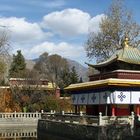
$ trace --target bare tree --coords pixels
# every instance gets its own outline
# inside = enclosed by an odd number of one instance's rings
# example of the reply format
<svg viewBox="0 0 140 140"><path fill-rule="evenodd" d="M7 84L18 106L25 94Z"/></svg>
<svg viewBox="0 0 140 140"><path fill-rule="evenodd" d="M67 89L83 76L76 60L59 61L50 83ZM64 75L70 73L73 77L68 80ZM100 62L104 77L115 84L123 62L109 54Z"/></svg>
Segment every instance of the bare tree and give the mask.
<svg viewBox="0 0 140 140"><path fill-rule="evenodd" d="M4 57L4 58L8 55L9 56L10 42L9 43L10 39L10 33L7 26L0 26L0 56Z"/></svg>
<svg viewBox="0 0 140 140"><path fill-rule="evenodd" d="M8 66L9 60L9 56L10 42L9 43L10 37L10 31L9 33L6 26L0 26L0 80L3 81L4 81L6 72L7 72L6 70Z"/></svg>
<svg viewBox="0 0 140 140"><path fill-rule="evenodd" d="M104 60L111 56L116 50L121 48L123 46L122 44L125 36L126 38L126 35L129 39L129 43L134 47L138 47L139 43L140 43L139 39L140 35L140 27L133 19L132 13L126 9L123 5L123 0L113 0L112 4L108 10L108 11L104 17L102 19L100 23L100 30L98 33L90 32L86 43L86 47L85 48L87 53L87 57L91 59L92 58L96 58L97 62L103 61Z"/></svg>
<svg viewBox="0 0 140 140"><path fill-rule="evenodd" d="M51 82L54 87L54 91L56 90L57 86L63 85L62 84L62 73L64 73L67 69L68 71L68 64L66 60L67 59L65 59L60 56L56 54L52 55L48 55L48 53L44 52L46 53L43 53L40 57L38 61L35 65L34 68L39 71L40 75L41 73L42 78L46 78Z"/></svg>

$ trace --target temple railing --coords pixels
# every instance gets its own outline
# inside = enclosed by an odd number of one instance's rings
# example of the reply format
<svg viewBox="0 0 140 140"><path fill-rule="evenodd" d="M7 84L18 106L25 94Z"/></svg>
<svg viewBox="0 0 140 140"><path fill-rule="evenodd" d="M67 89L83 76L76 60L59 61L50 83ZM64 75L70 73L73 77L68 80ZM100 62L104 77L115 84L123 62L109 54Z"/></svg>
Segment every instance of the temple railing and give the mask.
<svg viewBox="0 0 140 140"><path fill-rule="evenodd" d="M134 116L130 115L132 116L102 116L102 119L100 121L100 125L116 124L120 124L119 125L123 124L127 124L134 125L133 122L134 124Z"/></svg>
<svg viewBox="0 0 140 140"><path fill-rule="evenodd" d="M128 124L132 126L134 126L134 113L132 112L131 116L102 116L102 113L99 113L99 116L86 115L82 114L77 115L73 114L61 113L63 114L51 113L43 113L41 117L42 119L46 119L46 120L62 122L68 123L72 123L81 124L101 126L113 124Z"/></svg>
<svg viewBox="0 0 140 140"><path fill-rule="evenodd" d="M32 127L28 126L30 127L16 126L18 127L1 127L0 132L0 139L3 138L11 138L15 139L20 138L29 138L27 139L32 138L36 138L37 136L37 131L36 127Z"/></svg>
<svg viewBox="0 0 140 140"><path fill-rule="evenodd" d="M42 115L42 119L46 119L49 120L62 122L71 123L87 123L88 122L90 124L98 122L98 118L95 116L83 116L71 114L63 114L65 115L59 114L49 114L45 113L43 114Z"/></svg>
<svg viewBox="0 0 140 140"><path fill-rule="evenodd" d="M36 138L37 136L37 132L16 132L10 133L6 132L4 133L0 133L0 138Z"/></svg>
<svg viewBox="0 0 140 140"><path fill-rule="evenodd" d="M25 113L19 112L15 112L13 113L0 113L0 126L3 125L21 125L19 124L26 125L33 125L37 126L38 119L42 118L41 117L41 113L36 112L34 113Z"/></svg>
<svg viewBox="0 0 140 140"><path fill-rule="evenodd" d="M41 113L36 112L34 113L28 113L18 112L14 112L12 113L0 113L0 119L3 118L40 118L41 117Z"/></svg>

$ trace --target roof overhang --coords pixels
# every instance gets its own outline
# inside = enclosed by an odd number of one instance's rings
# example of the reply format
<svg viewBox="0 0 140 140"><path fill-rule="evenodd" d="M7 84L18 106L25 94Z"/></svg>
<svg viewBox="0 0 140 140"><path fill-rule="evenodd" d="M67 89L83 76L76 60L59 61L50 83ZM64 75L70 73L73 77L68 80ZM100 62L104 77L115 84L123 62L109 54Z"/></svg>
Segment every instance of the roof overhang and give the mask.
<svg viewBox="0 0 140 140"><path fill-rule="evenodd" d="M119 50L115 53L108 59L106 61L102 62L99 63L94 65L86 63L88 66L99 69L99 68L108 66L109 65L117 61L125 62L126 63L131 64L140 65L140 51L139 49L128 46L129 47L125 47L120 50Z"/></svg>
<svg viewBox="0 0 140 140"><path fill-rule="evenodd" d="M90 64L85 62L85 64L86 64L91 67L95 68L99 68L104 67L116 61L117 61L117 56L115 59L114 57L111 61L107 61L99 63L94 65L95 64Z"/></svg>
<svg viewBox="0 0 140 140"><path fill-rule="evenodd" d="M81 83L77 84L72 84L65 88L65 90L71 91L80 90L91 89L95 89L101 87L113 86L124 87L140 87L140 80L134 80L126 79L122 79L108 78L110 79L100 80L94 81Z"/></svg>

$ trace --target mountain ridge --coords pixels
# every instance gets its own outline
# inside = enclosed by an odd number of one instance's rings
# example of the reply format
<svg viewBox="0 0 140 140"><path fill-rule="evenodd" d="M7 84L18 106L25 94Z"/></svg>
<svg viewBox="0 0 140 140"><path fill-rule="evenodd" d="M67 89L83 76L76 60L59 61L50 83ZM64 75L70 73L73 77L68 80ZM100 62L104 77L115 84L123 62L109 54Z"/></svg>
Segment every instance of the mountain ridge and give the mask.
<svg viewBox="0 0 140 140"><path fill-rule="evenodd" d="M88 81L88 68L84 67L83 65L78 62L77 61L65 58L67 61L69 65L70 70L73 66L74 66L78 75L79 75L79 78L81 78L81 76L83 81ZM34 59L29 59L31 60L27 59L25 60L27 68L30 69L32 69L33 68L35 64L38 59L38 58Z"/></svg>

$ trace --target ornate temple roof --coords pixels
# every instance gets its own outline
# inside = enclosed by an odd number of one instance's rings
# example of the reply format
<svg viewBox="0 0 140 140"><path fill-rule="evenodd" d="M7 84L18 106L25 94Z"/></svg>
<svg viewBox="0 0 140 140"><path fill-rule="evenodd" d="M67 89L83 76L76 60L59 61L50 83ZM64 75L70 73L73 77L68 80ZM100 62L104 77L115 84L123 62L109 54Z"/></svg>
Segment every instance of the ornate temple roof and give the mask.
<svg viewBox="0 0 140 140"><path fill-rule="evenodd" d="M140 65L140 50L131 46L129 46L126 42L124 43L125 45L122 49L115 51L117 52L113 55L107 60L103 62L96 64L95 65L86 63L89 66L96 68L104 67L112 63L117 61L121 61L126 63Z"/></svg>
<svg viewBox="0 0 140 140"><path fill-rule="evenodd" d="M92 88L90 89L106 86L115 86L130 87L140 87L140 80L136 80L124 79L120 79L110 78L108 79L95 81L80 83L76 84L72 84L69 86L64 89L66 90L73 91L75 90L84 89L88 89Z"/></svg>
<svg viewBox="0 0 140 140"><path fill-rule="evenodd" d="M121 70L122 66L118 68L120 68L120 70L116 69L115 67L118 65L120 65L120 63L116 63L117 62L124 62L128 64L140 65L140 50L131 46L128 45L128 38L125 38L124 44L122 49L115 51L117 52L113 55L107 60L103 62L99 63L95 65L89 64L88 65L99 70L102 70L102 67L104 70L105 66L109 70L104 72L104 71L98 74L98 78L93 81L89 82L82 83L76 84L72 84L64 89L71 91L81 90L90 89L96 89L102 87L116 86L119 87L140 87L140 83L139 74L140 74L139 70L136 72L137 69L129 69ZM116 72L118 74L116 77L113 75L112 74ZM110 75L108 76L106 75L110 72ZM110 65L112 69L110 70ZM95 75L92 76L95 78ZM101 76L103 76L103 80L102 78ZM115 68L115 71L111 71L114 70ZM112 63L113 65L111 65ZM113 64L117 64L115 65ZM131 65L130 66L131 68Z"/></svg>

